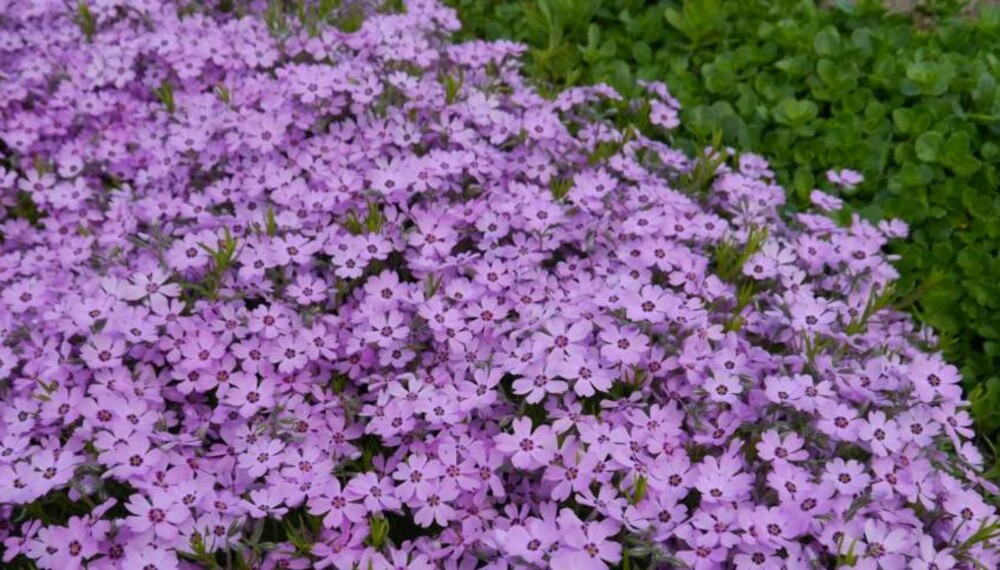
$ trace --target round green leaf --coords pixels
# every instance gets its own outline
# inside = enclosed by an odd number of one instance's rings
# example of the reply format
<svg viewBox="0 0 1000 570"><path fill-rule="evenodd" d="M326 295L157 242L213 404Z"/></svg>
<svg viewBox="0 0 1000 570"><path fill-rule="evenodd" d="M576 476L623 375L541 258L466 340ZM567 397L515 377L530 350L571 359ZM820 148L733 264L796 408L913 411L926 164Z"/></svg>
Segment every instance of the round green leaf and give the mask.
<svg viewBox="0 0 1000 570"><path fill-rule="evenodd" d="M921 161L928 162L936 162L940 152L945 142L944 137L939 133L931 131L923 134L916 140L915 149L917 156Z"/></svg>

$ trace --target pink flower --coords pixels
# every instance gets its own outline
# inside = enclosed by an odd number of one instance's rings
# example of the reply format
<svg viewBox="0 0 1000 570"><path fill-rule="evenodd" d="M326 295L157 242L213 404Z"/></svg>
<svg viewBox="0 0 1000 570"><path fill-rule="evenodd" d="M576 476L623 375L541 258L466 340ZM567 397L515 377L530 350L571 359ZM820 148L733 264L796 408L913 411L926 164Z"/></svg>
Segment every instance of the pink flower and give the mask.
<svg viewBox="0 0 1000 570"><path fill-rule="evenodd" d="M365 472L351 479L345 490L346 494L355 500L360 499L365 508L371 513L377 513L388 510L392 511L400 509L401 501L395 497L395 490L390 480L386 478L380 478L377 474L370 472Z"/></svg>
<svg viewBox="0 0 1000 570"><path fill-rule="evenodd" d="M141 547L126 551L125 555L122 561L123 566L131 568L154 568L157 570L173 570L180 568L178 558L174 550L163 547L163 545L148 544Z"/></svg>
<svg viewBox="0 0 1000 570"><path fill-rule="evenodd" d="M558 370L553 366L539 363L523 371L523 377L514 381L512 387L515 394L524 395L527 403L538 403L548 394L562 394L568 390L568 384L557 376Z"/></svg>
<svg viewBox="0 0 1000 570"><path fill-rule="evenodd" d="M346 520L354 523L359 523L365 518L366 509L352 498L350 494L344 492L339 481L332 477L321 489L319 494L309 500L308 505L310 514L323 516L323 525L329 529L340 529Z"/></svg>
<svg viewBox="0 0 1000 570"><path fill-rule="evenodd" d="M557 527L546 521L534 518L527 521L526 526L516 525L507 530L503 536L502 543L507 552L512 556L517 557L528 563L535 564L541 563L548 552L561 538Z"/></svg>
<svg viewBox="0 0 1000 570"><path fill-rule="evenodd" d="M886 416L883 411L875 410L869 414L868 419L859 421L858 436L861 440L868 442L876 455L885 456L899 450L902 446L898 433L898 428L896 422L892 420L887 420Z"/></svg>
<svg viewBox="0 0 1000 570"><path fill-rule="evenodd" d="M603 344L600 350L601 357L612 363L628 365L637 364L648 348L649 342L648 338L639 333L637 329L630 327L626 327L618 329L605 329L598 335Z"/></svg>
<svg viewBox="0 0 1000 570"><path fill-rule="evenodd" d="M563 546L552 559L552 565L557 567L603 570L619 562L622 556L622 546L617 542L609 539L619 532L621 526L610 520L587 523L583 523L566 508L560 514L559 522L560 536Z"/></svg>
<svg viewBox="0 0 1000 570"><path fill-rule="evenodd" d="M561 364L574 359L585 352L584 341L591 333L593 326L589 321L578 321L571 325L560 319L556 319L546 324L544 331L534 336L536 350L543 351L548 351L548 358L557 364Z"/></svg>
<svg viewBox="0 0 1000 570"><path fill-rule="evenodd" d="M781 507L758 508L754 516L756 534L763 543L770 545L776 549L790 546L805 529L797 517L791 515L791 513Z"/></svg>
<svg viewBox="0 0 1000 570"><path fill-rule="evenodd" d="M139 494L135 494L130 497L129 502L125 505L131 516L126 519L126 523L129 529L138 533L150 533L167 544L171 544L178 537L180 526L190 519L190 512L188 508L178 502L166 492L154 491L149 497Z"/></svg>
<svg viewBox="0 0 1000 570"><path fill-rule="evenodd" d="M246 449L244 453L239 456L239 466L246 469L249 476L253 478L258 478L265 475L270 470L275 469L281 465L282 461L282 452L285 446L280 440L273 439L266 441L258 441Z"/></svg>
<svg viewBox="0 0 1000 570"><path fill-rule="evenodd" d="M120 339L116 339L108 335L101 335L93 336L91 342L81 348L81 356L89 367L93 369L102 369L113 368L121 365L121 360L126 352L126 344L124 340Z"/></svg>
<svg viewBox="0 0 1000 570"><path fill-rule="evenodd" d="M309 359L306 354L304 339L296 334L286 334L278 337L271 347L269 358L272 363L277 365L278 371L287 374L294 372L302 368L308 363Z"/></svg>
<svg viewBox="0 0 1000 570"><path fill-rule="evenodd" d="M709 399L718 402L734 403L738 401L743 388L739 378L735 376L727 374L719 374L708 378L705 382L703 388L707 393Z"/></svg>
<svg viewBox="0 0 1000 570"><path fill-rule="evenodd" d="M455 518L457 513L450 503L458 498L459 492L457 488L453 483L442 480L437 480L423 502L414 515L414 520L419 526L427 527L434 523L444 527L448 525Z"/></svg>
<svg viewBox="0 0 1000 570"><path fill-rule="evenodd" d="M555 436L547 426L541 426L533 431L531 419L527 418L519 418L513 422L513 434L498 434L495 439L498 450L510 456L512 464L519 469L534 469L546 465L553 457L557 448Z"/></svg>
<svg viewBox="0 0 1000 570"><path fill-rule="evenodd" d="M908 554L912 543L911 534L908 528L902 528L892 529L889 525L874 519L866 519L864 526L864 532L866 547L864 558L882 568L900 568L906 565L904 554Z"/></svg>
<svg viewBox="0 0 1000 570"><path fill-rule="evenodd" d="M426 501L427 497L436 489L435 481L443 475L443 470L439 462L433 459L429 459L423 455L416 454L410 456L406 462L399 465L393 474L393 478L398 482L395 492L396 497L402 501L408 501L414 498L420 501Z"/></svg>
<svg viewBox="0 0 1000 570"><path fill-rule="evenodd" d="M761 439L756 448L761 459L768 461L802 461L808 459L809 455L807 451L803 449L804 441L797 433L792 432L788 433L782 438L776 430L769 430L762 434Z"/></svg>
<svg viewBox="0 0 1000 570"><path fill-rule="evenodd" d="M828 463L823 474L823 480L832 483L839 493L850 496L859 493L867 486L872 478L866 473L863 465L854 460L845 461L840 458L835 458L832 462Z"/></svg>
<svg viewBox="0 0 1000 570"><path fill-rule="evenodd" d="M403 314L394 310L387 313L372 317L369 323L370 330L365 336L365 340L382 348L393 348L409 336L409 328L404 322Z"/></svg>
<svg viewBox="0 0 1000 570"><path fill-rule="evenodd" d="M99 531L92 529L86 520L75 516L69 519L67 527L53 525L40 528L35 536L28 541L26 552L29 557L35 560L44 567L72 570L76 570L87 567L86 560L92 558L100 552L98 541L100 537Z"/></svg>
<svg viewBox="0 0 1000 570"><path fill-rule="evenodd" d="M826 173L827 179L834 184L846 188L852 188L863 182L864 178L861 174L855 171L847 169L845 169L838 171L831 170Z"/></svg>
<svg viewBox="0 0 1000 570"><path fill-rule="evenodd" d="M240 416L248 419L262 409L270 408L274 402L274 388L271 382L263 380L258 381L248 377L243 377L240 382L234 384L225 394L223 401L228 405L238 408Z"/></svg>

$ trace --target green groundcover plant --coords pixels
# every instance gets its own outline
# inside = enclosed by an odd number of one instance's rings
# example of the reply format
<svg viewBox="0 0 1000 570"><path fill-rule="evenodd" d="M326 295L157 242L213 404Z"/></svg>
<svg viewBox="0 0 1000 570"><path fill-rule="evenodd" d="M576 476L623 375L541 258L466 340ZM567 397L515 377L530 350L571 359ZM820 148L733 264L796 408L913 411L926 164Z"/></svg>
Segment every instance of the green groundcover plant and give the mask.
<svg viewBox="0 0 1000 570"><path fill-rule="evenodd" d="M625 94L636 93L638 80L664 80L683 106L681 125L672 142L689 150L705 144L713 134L721 134L724 144L768 155L793 205L803 205L813 187L841 193L849 209L869 218L900 217L912 225L912 238L896 248L901 279L897 303L940 331L942 347L951 360L961 366L979 430L995 443L1000 427L1000 275L1000 199L997 170L1000 159L1000 100L998 96L1000 12L995 6L975 8L956 1L919 4L911 13L891 13L875 1L820 8L814 2L694 0L652 3L633 0L531 0L520 4L457 0L466 35L522 40L531 46L526 68L537 80L554 88L606 82ZM857 187L838 187L826 179L826 170L844 168L858 170L865 178Z"/></svg>

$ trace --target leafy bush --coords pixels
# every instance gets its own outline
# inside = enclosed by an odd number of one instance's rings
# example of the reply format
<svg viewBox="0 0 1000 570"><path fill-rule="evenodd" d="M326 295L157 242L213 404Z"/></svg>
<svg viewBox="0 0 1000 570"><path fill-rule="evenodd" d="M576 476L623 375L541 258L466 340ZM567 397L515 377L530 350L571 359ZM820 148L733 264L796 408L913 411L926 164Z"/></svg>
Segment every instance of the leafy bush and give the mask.
<svg viewBox="0 0 1000 570"><path fill-rule="evenodd" d="M672 139L680 148L694 149L719 130L726 144L766 154L795 206L803 204L813 187L838 190L824 178L828 169L853 168L865 176L864 183L841 192L849 207L870 219L899 216L912 226L912 239L898 244L901 304L939 331L948 358L961 366L979 427L989 435L1000 430L1000 280L1000 203L997 168L1000 163L1000 64L995 47L1000 41L1000 9L983 8L976 19L963 18L958 2L937 2L911 15L888 13L873 1L829 10L815 8L811 2L692 0L651 4L627 0L554 0L509 4L464 0L458 3L467 34L514 38L529 43L528 71L536 78L560 86L606 82L626 94L636 94L635 79L664 80L684 106L682 126Z"/></svg>
<svg viewBox="0 0 1000 570"><path fill-rule="evenodd" d="M450 43L455 13L427 0L365 8L363 4L220 4L214 7L130 0L126 3L13 3L3 14L0 201L0 533L5 567L78 568L508 568L509 564L571 568L672 564L741 567L997 567L1000 524L971 434L956 369L925 349L932 336L887 304L895 273L882 249L907 229L901 223L829 218L841 201L820 191L809 195L817 207L792 215L766 161L755 155L706 150L692 159L642 132L676 128L678 108L662 83L634 102L599 87L569 89L549 100L523 84L517 44ZM644 126L619 130L608 117Z"/></svg>

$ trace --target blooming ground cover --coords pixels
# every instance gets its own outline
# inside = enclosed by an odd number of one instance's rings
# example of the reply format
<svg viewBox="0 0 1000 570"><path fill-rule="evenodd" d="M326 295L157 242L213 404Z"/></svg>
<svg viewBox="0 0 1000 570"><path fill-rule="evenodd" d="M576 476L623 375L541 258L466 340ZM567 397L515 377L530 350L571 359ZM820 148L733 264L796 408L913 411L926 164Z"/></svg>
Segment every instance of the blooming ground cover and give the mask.
<svg viewBox="0 0 1000 570"><path fill-rule="evenodd" d="M658 141L679 124L679 106L663 83L643 83L643 96L628 101L606 86L575 88L543 98L520 75L519 44L450 41L459 24L453 11L429 0L382 6L322 2L286 12L279 3L181 4L150 0L114 3L6 2L0 24L0 130L3 146L0 288L0 529L6 566L49 568L493 568L724 567L993 568L1000 564L998 522L955 368L929 349L935 338L887 303L897 273L883 248L907 234L905 223L840 217L841 200L816 190L809 211L783 214L785 195L764 157L719 149L688 156ZM852 172L831 172L836 185L857 184Z"/></svg>
<svg viewBox="0 0 1000 570"><path fill-rule="evenodd" d="M669 142L678 148L701 147L717 131L726 145L767 155L778 182L786 189L790 206L801 206L817 186L844 199L846 208L872 220L898 216L911 227L910 237L889 246L898 255L897 305L938 331L938 344L949 361L960 368L978 435L986 449L1000 445L1000 330L996 316L1000 303L1000 146L996 145L1000 131L1000 63L995 46L1000 42L1000 3L969 0L900 1L878 0L823 1L815 0L529 0L521 2L483 2L479 0L447 0L458 6L465 36L513 39L529 44L525 72L543 85L563 86L607 82L626 95L637 89L634 78L664 80L682 105L681 125L670 134ZM828 184L826 171L848 167L860 171L865 180L850 189ZM907 14L888 10L885 5L910 6Z"/></svg>

